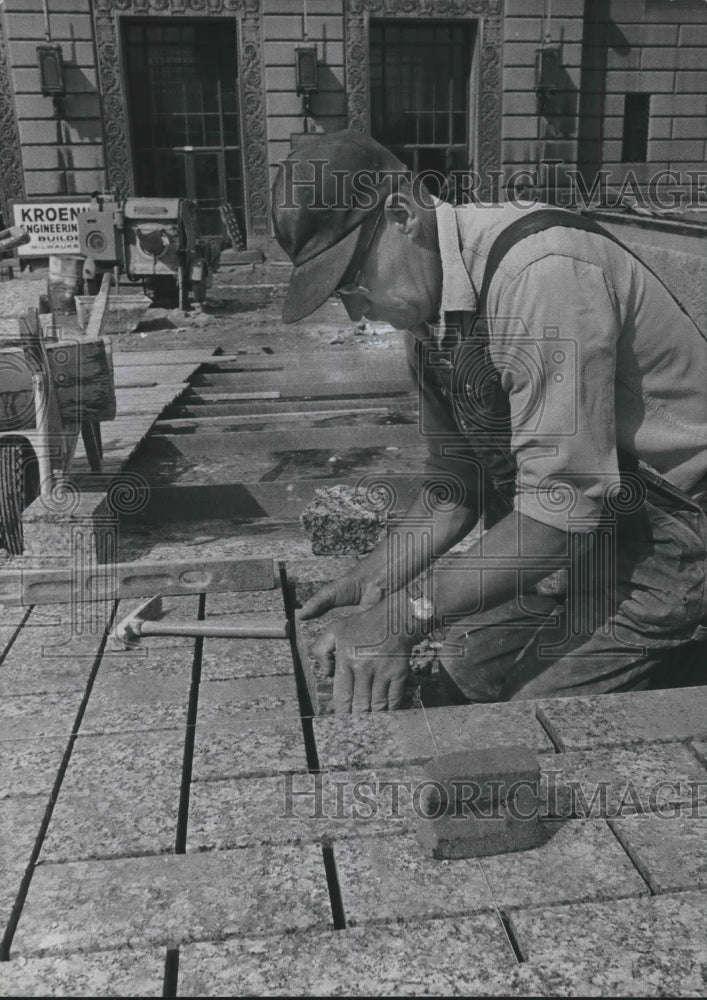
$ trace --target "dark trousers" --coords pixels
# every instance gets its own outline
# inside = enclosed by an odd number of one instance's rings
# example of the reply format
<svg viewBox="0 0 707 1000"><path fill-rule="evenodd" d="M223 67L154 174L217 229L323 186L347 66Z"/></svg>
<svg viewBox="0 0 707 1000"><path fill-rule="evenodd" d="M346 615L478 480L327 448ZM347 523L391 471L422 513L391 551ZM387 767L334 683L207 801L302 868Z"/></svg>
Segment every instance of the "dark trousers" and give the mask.
<svg viewBox="0 0 707 1000"><path fill-rule="evenodd" d="M674 498L650 491L638 510L612 514L593 535L588 546L569 561L567 595L563 598L531 594L475 614L449 627L440 656L443 679L448 686L450 701L496 701L617 692L650 687L707 682L707 661L702 658L707 639L707 596L705 589L707 518L701 507L684 505Z"/></svg>

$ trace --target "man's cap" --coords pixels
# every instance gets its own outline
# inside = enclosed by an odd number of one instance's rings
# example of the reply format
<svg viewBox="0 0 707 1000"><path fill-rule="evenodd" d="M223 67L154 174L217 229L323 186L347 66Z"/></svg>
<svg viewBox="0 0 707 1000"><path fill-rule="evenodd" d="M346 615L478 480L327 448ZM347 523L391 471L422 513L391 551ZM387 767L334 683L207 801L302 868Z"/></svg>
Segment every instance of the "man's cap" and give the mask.
<svg viewBox="0 0 707 1000"><path fill-rule="evenodd" d="M290 323L305 317L318 308L341 283L355 255L363 223L382 208L388 195L396 189L396 179L408 170L394 155L373 139L356 131L344 131L309 136L281 162L272 192L272 216L276 238L294 265L283 310L283 322Z"/></svg>

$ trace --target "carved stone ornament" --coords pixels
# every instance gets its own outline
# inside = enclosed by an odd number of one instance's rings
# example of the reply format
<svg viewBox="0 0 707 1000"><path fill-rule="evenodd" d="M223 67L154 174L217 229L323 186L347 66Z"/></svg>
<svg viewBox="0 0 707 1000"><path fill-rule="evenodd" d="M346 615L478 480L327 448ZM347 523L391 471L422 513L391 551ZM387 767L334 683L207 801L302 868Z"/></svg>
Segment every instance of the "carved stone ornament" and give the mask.
<svg viewBox="0 0 707 1000"><path fill-rule="evenodd" d="M128 135L127 101L122 79L119 43L119 21L122 16L236 16L239 23L239 74L241 82L240 96L243 126L243 154L246 222L249 236L264 239L269 233L268 210L269 203L264 79L262 50L260 0L94 0L93 6L99 74L103 108L107 169L111 189L120 199L134 195L134 183Z"/></svg>
<svg viewBox="0 0 707 1000"><path fill-rule="evenodd" d="M490 194L493 174L501 167L501 136L502 90L501 83L503 0L344 0L345 20L345 56L349 127L366 133L370 132L369 98L370 88L369 53L369 17L392 18L462 18L471 17L479 19L479 37L476 50L481 61L477 107L478 119L478 148L474 168L481 176L480 194L484 197Z"/></svg>
<svg viewBox="0 0 707 1000"><path fill-rule="evenodd" d="M0 209L3 215L5 227L13 223L9 216L9 208L8 203L12 200L24 200L25 190L19 131L14 104L14 91L10 75L6 44L3 31L3 20L0 12Z"/></svg>

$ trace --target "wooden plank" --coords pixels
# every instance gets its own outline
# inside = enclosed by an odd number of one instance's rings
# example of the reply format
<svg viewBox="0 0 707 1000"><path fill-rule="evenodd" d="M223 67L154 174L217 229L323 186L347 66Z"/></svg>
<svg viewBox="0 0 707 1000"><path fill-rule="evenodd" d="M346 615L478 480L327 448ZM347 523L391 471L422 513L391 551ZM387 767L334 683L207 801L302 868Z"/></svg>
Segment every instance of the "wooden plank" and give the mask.
<svg viewBox="0 0 707 1000"><path fill-rule="evenodd" d="M222 431L218 433L186 434L155 434L153 440L168 444L174 451L188 457L196 457L202 454L214 455L232 450L243 453L256 451L268 453L284 451L298 452L312 449L325 450L383 447L402 447L418 444L423 439L417 423L406 425L370 425L354 427L316 428L299 428L292 430L253 432L243 431Z"/></svg>
<svg viewBox="0 0 707 1000"><path fill-rule="evenodd" d="M304 427L309 420L327 420L347 417L383 416L390 413L390 408L385 406L369 407L362 406L327 410L300 410L292 412L274 412L259 414L249 414L231 413L227 415L198 415L182 418L167 418L156 421L154 430L166 433L173 431L194 431L198 432L240 425L290 423L299 420Z"/></svg>
<svg viewBox="0 0 707 1000"><path fill-rule="evenodd" d="M116 367L132 366L137 367L153 367L165 364L172 365L191 364L195 366L215 360L214 353L218 348L217 346L207 346L190 349L171 349L167 347L159 351L131 351L121 350L117 343L114 348L113 360Z"/></svg>
<svg viewBox="0 0 707 1000"><path fill-rule="evenodd" d="M236 591L269 590L276 586L273 560L268 558L242 559L117 563L89 568L78 578L73 567L40 569L32 568L0 571L0 599L4 603L40 604L141 597L157 594L168 595Z"/></svg>
<svg viewBox="0 0 707 1000"><path fill-rule="evenodd" d="M100 290L93 304L87 327L85 333L86 339L96 339L102 336L108 310L109 298L112 281L112 276L110 272L105 272L102 277Z"/></svg>
<svg viewBox="0 0 707 1000"><path fill-rule="evenodd" d="M417 388L411 378L355 381L345 383L319 382L294 383L285 381L277 391L282 402L319 399L340 400L357 398L376 399L387 396L417 394ZM193 389L185 402L211 404L221 402L227 403L237 401L241 398L244 392L258 391L258 387L246 382L236 388L200 387Z"/></svg>
<svg viewBox="0 0 707 1000"><path fill-rule="evenodd" d="M269 384L275 387L308 380L344 383L355 380L384 380L410 378L405 354L397 350L375 353L362 352L349 357L325 354L322 358L304 353L297 363L287 360L293 356L273 356L278 362L263 361L247 364L239 361L233 365L218 367L211 364L205 365L192 381L195 386L217 386L232 385L236 388L235 377L242 383L245 375L252 384Z"/></svg>
<svg viewBox="0 0 707 1000"><path fill-rule="evenodd" d="M417 395L412 393L400 393L393 396L345 396L341 398L310 399L300 400L282 399L275 401L242 402L237 406L221 402L193 404L191 395L175 402L170 409L170 414L179 419L192 418L196 419L207 416L253 416L283 414L307 413L356 409L368 407L392 409L404 409L417 408L418 402Z"/></svg>
<svg viewBox="0 0 707 1000"><path fill-rule="evenodd" d="M186 382L190 376L199 366L194 364L187 364L175 365L167 363L159 366L122 366L115 369L115 380L116 388L134 388L156 386L166 383L177 383Z"/></svg>

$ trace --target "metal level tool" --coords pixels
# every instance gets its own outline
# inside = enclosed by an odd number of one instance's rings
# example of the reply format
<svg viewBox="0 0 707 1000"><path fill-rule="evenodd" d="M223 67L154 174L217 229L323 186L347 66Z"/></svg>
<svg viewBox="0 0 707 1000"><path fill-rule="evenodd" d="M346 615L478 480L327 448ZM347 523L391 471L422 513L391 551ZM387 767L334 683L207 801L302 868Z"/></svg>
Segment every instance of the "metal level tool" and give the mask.
<svg viewBox="0 0 707 1000"><path fill-rule="evenodd" d="M115 634L117 641L126 648L134 647L143 636L177 636L223 638L288 639L290 634L289 622L281 619L266 620L261 616L251 619L239 618L237 622L223 622L216 624L202 621L180 622L157 621L163 613L162 596L156 596L143 602L117 625Z"/></svg>

